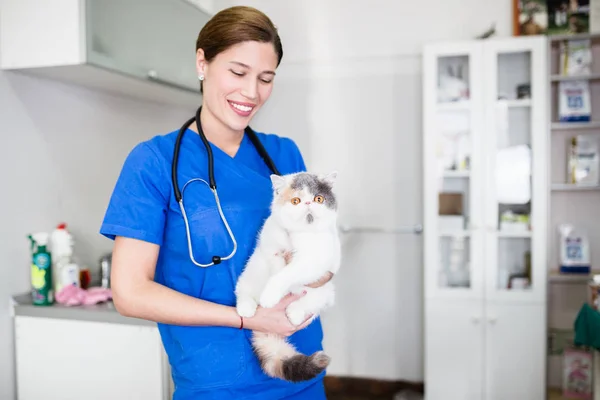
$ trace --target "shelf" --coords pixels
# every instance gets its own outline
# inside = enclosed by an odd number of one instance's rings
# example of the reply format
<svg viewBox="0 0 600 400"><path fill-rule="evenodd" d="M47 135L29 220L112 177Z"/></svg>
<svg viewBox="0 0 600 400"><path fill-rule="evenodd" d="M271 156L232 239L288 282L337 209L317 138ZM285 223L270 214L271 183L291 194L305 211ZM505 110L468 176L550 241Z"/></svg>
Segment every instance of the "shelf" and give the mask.
<svg viewBox="0 0 600 400"><path fill-rule="evenodd" d="M599 271L592 270L591 274L567 274L561 273L557 270L552 270L548 272L548 281L554 283L564 283L583 284L587 284L592 278L594 274L600 273Z"/></svg>
<svg viewBox="0 0 600 400"><path fill-rule="evenodd" d="M437 106L437 110L440 111L463 110L467 110L469 109L471 105L470 101L457 101L455 102L450 102L438 103Z"/></svg>
<svg viewBox="0 0 600 400"><path fill-rule="evenodd" d="M449 170L451 171L444 171L443 173L443 177L446 178L469 178L470 176L470 171L466 170L467 171L455 171Z"/></svg>
<svg viewBox="0 0 600 400"><path fill-rule="evenodd" d="M550 127L554 130L563 130L586 129L600 129L600 122L593 121L591 122L553 122Z"/></svg>
<svg viewBox="0 0 600 400"><path fill-rule="evenodd" d="M575 75L571 76L559 75L552 75L551 77L551 81L554 82L568 81L585 80L596 80L600 79L600 74L589 74L587 75Z"/></svg>
<svg viewBox="0 0 600 400"><path fill-rule="evenodd" d="M532 232L530 231L520 232L502 231L498 231L497 235L499 239L500 238L531 238L532 236Z"/></svg>
<svg viewBox="0 0 600 400"><path fill-rule="evenodd" d="M532 231L521 232L501 231L497 231L497 238L532 238ZM459 230L455 231L443 231L439 232L439 237L465 237L470 236L471 232L468 230Z"/></svg>
<svg viewBox="0 0 600 400"><path fill-rule="evenodd" d="M455 231L445 231L439 232L439 237L469 237L470 235L470 231L466 230L460 230Z"/></svg>
<svg viewBox="0 0 600 400"><path fill-rule="evenodd" d="M596 39L600 38L600 33L584 33L580 34L568 34L548 35L547 37L550 42L555 42L567 40L579 40L592 39Z"/></svg>
<svg viewBox="0 0 600 400"><path fill-rule="evenodd" d="M600 190L600 185L596 184L595 185L589 184L578 184L558 183L553 183L551 186L552 191L591 191Z"/></svg>
<svg viewBox="0 0 600 400"><path fill-rule="evenodd" d="M531 99L514 99L512 100L498 100L497 102L497 106L503 106L505 105L510 108L522 108L531 107L532 103Z"/></svg>

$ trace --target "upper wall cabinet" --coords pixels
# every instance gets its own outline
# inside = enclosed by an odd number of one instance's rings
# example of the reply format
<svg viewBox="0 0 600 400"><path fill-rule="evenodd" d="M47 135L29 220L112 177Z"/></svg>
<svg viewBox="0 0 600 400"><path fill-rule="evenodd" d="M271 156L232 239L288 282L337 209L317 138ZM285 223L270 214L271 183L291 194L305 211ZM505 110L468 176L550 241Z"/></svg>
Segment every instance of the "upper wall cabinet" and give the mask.
<svg viewBox="0 0 600 400"><path fill-rule="evenodd" d="M5 70L14 70L48 77L148 100L187 106L200 104L199 86L195 66L195 42L198 34L211 16L184 0L4 0L0 14L0 67Z"/></svg>

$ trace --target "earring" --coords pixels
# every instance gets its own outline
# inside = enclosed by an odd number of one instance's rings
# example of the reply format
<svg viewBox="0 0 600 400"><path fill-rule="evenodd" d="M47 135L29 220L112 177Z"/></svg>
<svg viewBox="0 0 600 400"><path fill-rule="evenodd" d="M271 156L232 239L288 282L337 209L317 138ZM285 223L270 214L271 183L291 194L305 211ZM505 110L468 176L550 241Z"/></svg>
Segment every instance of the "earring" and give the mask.
<svg viewBox="0 0 600 400"><path fill-rule="evenodd" d="M201 82L202 81L204 80L204 75L199 75L198 78Z"/></svg>

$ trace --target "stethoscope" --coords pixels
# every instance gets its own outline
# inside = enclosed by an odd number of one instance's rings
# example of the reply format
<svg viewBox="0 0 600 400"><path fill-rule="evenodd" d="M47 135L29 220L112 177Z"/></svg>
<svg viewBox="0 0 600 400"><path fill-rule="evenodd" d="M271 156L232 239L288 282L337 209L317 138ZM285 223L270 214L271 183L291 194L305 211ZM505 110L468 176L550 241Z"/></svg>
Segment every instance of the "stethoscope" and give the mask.
<svg viewBox="0 0 600 400"><path fill-rule="evenodd" d="M190 258L193 263L200 267L207 267L219 264L224 260L228 260L234 256L237 250L237 242L225 217L221 206L217 191L217 187L214 175L214 161L211 147L201 127L200 118L201 107L199 107L194 117L190 118L180 129L175 143L173 160L172 165L172 181L175 197L179 205L185 224L188 247ZM211 263L207 264L198 263L195 259L193 252L189 224L183 201L183 193L188 185L195 181L200 181L204 183L208 186L214 195L218 210L221 218L233 243L233 249L231 253L224 257L213 255ZM177 176L179 153L183 136L189 127L195 121L199 135L206 149L208 158L208 168L209 182L207 183L204 179L198 178L192 179L185 183L180 193ZM273 161L268 154L266 150L254 132L250 127L246 127L245 133L248 137L262 158L273 174L280 175Z"/></svg>

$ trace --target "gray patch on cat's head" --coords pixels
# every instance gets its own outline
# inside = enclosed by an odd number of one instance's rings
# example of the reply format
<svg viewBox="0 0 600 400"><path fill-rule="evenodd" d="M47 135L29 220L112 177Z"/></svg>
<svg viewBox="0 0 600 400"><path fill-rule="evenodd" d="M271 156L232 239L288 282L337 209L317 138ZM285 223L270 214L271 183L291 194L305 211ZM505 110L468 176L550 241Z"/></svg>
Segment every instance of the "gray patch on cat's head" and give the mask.
<svg viewBox="0 0 600 400"><path fill-rule="evenodd" d="M305 187L313 196L320 195L325 198L324 204L329 208L335 210L337 209L337 201L331 184L323 180L319 179L317 175L306 173L300 173L294 177L290 185L293 190L300 190Z"/></svg>
<svg viewBox="0 0 600 400"><path fill-rule="evenodd" d="M308 224L311 224L314 220L314 219L313 215L309 213L308 215L307 213L306 219Z"/></svg>

